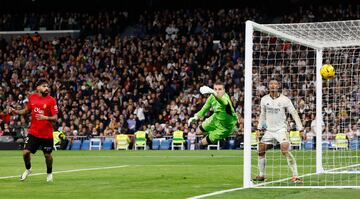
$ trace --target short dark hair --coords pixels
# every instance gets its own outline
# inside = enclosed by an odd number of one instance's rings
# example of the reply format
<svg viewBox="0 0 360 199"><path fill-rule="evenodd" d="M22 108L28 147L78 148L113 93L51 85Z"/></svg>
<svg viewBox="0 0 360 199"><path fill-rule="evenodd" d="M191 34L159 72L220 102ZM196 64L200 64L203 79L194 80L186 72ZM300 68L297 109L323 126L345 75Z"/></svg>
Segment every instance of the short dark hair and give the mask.
<svg viewBox="0 0 360 199"><path fill-rule="evenodd" d="M49 83L47 79L43 78L39 78L41 79L38 79L35 85L35 87L37 87L45 83L49 84L47 83Z"/></svg>
<svg viewBox="0 0 360 199"><path fill-rule="evenodd" d="M219 80L218 80L213 84L216 85L221 85L225 87L225 86L224 82L223 82Z"/></svg>
<svg viewBox="0 0 360 199"><path fill-rule="evenodd" d="M279 80L274 78L273 78L269 80L269 82L273 81L277 81L275 82L279 83Z"/></svg>

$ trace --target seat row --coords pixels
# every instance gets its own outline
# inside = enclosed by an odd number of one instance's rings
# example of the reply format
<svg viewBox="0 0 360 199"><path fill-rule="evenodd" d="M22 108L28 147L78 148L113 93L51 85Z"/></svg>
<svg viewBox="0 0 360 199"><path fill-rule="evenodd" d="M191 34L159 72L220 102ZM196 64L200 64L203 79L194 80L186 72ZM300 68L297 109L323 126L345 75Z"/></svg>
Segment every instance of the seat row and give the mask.
<svg viewBox="0 0 360 199"><path fill-rule="evenodd" d="M119 150L123 149L124 150L128 150L130 146L128 142L121 143L120 141L116 142L115 138L109 137L104 139L98 138L85 139L81 140L82 139L72 140L67 146L66 150L109 150L114 149ZM188 150L195 150L195 143L193 143L189 140L185 140L178 143L172 139L158 138L151 141L151 146L147 146L150 144L145 141L137 141L136 139L133 145L134 150L142 149L145 150L149 149L156 150L173 150L178 149L183 150L187 149ZM235 140L227 140L225 148L230 149L236 149ZM220 142L215 143L215 144L207 146L207 150L213 149L220 150Z"/></svg>

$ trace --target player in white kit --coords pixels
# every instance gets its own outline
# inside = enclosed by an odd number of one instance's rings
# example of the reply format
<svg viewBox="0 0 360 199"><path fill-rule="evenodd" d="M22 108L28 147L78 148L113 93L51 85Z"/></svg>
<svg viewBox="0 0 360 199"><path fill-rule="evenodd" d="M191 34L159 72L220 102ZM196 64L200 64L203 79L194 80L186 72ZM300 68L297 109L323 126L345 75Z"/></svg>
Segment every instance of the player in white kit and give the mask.
<svg viewBox="0 0 360 199"><path fill-rule="evenodd" d="M302 183L302 180L298 176L297 166L296 161L294 157L289 151L289 135L287 131L287 123L286 118L285 109L290 113L295 121L297 130L302 134L303 126L300 120L300 118L292 103L290 99L279 92L279 88L280 86L277 80L271 80L268 85L269 89L269 94L262 97L261 102L261 111L258 125L257 129L257 137L259 138L263 132L264 133L259 143L258 155L259 155L258 163L259 171L259 175L253 180L258 181L265 181L265 155L267 148L272 146L275 140L280 143L281 152L287 159L288 164L293 174L291 181L294 183Z"/></svg>

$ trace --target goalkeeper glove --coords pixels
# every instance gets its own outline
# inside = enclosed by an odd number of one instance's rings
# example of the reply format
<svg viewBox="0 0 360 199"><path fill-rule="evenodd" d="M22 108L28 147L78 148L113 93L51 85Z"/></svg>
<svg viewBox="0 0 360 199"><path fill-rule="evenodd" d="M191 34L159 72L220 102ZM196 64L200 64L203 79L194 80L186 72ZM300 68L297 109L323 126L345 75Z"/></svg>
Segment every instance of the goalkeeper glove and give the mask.
<svg viewBox="0 0 360 199"><path fill-rule="evenodd" d="M216 92L212 89L207 86L202 86L200 89L200 93L203 94L212 94L216 95Z"/></svg>
<svg viewBox="0 0 360 199"><path fill-rule="evenodd" d="M190 124L197 120L199 119L197 115L192 116L194 117L189 118L188 122L188 126L192 125Z"/></svg>

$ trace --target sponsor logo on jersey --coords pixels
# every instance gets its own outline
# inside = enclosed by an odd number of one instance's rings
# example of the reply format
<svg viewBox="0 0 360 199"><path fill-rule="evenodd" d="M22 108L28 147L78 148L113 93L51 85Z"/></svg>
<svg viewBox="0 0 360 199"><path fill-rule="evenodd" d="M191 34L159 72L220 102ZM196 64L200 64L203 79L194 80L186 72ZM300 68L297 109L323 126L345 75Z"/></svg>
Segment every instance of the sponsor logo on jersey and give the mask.
<svg viewBox="0 0 360 199"><path fill-rule="evenodd" d="M34 111L35 113L44 114L44 111L37 107L33 109L35 110Z"/></svg>

